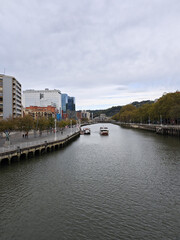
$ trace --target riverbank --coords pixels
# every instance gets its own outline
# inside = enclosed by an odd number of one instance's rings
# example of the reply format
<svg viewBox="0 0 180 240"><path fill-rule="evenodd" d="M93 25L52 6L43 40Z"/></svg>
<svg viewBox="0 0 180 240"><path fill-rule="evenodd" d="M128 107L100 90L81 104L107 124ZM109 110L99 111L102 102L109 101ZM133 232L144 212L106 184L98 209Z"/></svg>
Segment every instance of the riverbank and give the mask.
<svg viewBox="0 0 180 240"><path fill-rule="evenodd" d="M129 128L138 129L142 130L149 131L153 132L157 134L164 135L172 136L176 137L180 137L180 125L164 125L148 124L144 124L130 123L126 123L114 122L114 124L118 125L125 128Z"/></svg>
<svg viewBox="0 0 180 240"><path fill-rule="evenodd" d="M28 146L23 145L17 146L15 144L15 148L6 148L5 151L1 152L0 153L0 165L7 165L13 163L11 162L16 162L24 159L31 158L35 156L44 154L52 151L57 150L64 147L74 140L80 136L80 131L78 131L70 135L65 136L64 138L58 139L54 138L54 140L50 140L46 139L46 141L40 142L39 143L35 142L34 142L33 146L32 144Z"/></svg>

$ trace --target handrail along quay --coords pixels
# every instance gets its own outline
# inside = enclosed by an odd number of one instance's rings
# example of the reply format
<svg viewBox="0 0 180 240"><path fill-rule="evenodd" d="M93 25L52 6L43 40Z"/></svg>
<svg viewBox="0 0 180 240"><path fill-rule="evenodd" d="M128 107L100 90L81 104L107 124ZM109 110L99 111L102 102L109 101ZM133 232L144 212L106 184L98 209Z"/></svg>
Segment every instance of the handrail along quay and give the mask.
<svg viewBox="0 0 180 240"><path fill-rule="evenodd" d="M15 150L11 150L0 153L0 165L9 164L13 163L11 162L19 161L23 159L26 159L34 157L38 155L40 155L60 149L66 146L80 136L80 131L76 132L71 135L69 135L65 138L60 140L49 141L45 141L36 145L31 146L27 147L21 147L20 149L19 145Z"/></svg>
<svg viewBox="0 0 180 240"><path fill-rule="evenodd" d="M131 128L145 130L153 132L157 134L170 136L179 137L180 137L180 125L163 125L149 124L145 124L129 123L123 123L117 122L113 124L119 125L126 128Z"/></svg>

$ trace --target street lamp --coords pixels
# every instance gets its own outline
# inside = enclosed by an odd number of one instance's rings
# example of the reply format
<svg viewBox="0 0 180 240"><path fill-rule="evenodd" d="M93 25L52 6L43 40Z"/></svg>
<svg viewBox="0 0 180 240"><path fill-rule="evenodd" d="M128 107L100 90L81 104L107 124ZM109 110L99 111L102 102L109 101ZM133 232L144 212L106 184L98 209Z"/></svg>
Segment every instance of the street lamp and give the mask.
<svg viewBox="0 0 180 240"><path fill-rule="evenodd" d="M72 120L70 120L71 130L71 136L72 134Z"/></svg>
<svg viewBox="0 0 180 240"><path fill-rule="evenodd" d="M160 115L160 119L161 125L162 127L162 115Z"/></svg>
<svg viewBox="0 0 180 240"><path fill-rule="evenodd" d="M55 119L55 141L56 139L56 117Z"/></svg>

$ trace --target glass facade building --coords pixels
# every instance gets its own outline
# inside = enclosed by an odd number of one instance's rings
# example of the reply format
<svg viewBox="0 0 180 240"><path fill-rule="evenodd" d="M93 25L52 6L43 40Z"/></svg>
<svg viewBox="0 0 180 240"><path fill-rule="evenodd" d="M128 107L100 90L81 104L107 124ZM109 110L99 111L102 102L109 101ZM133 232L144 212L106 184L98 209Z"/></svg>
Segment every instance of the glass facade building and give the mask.
<svg viewBox="0 0 180 240"><path fill-rule="evenodd" d="M67 111L68 99L68 95L66 94L61 94L61 98L62 108L63 113L66 113Z"/></svg>
<svg viewBox="0 0 180 240"><path fill-rule="evenodd" d="M71 111L75 111L75 97L69 97L68 95L68 104L67 109Z"/></svg>

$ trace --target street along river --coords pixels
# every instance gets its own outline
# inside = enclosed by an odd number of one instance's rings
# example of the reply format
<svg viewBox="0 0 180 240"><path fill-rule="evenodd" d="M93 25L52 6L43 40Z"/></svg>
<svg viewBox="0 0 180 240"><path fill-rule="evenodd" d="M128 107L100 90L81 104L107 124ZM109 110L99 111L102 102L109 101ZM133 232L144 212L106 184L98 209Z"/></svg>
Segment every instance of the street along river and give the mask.
<svg viewBox="0 0 180 240"><path fill-rule="evenodd" d="M130 129L124 129L116 125L106 124L110 132L109 136L100 136L99 129L102 124L91 125L91 135L83 135L64 149L0 168L0 240L54 240L58 239L81 240L89 239L98 240L136 239L141 240L180 239L179 217L180 201L180 142L178 138L160 136L153 133Z"/></svg>

